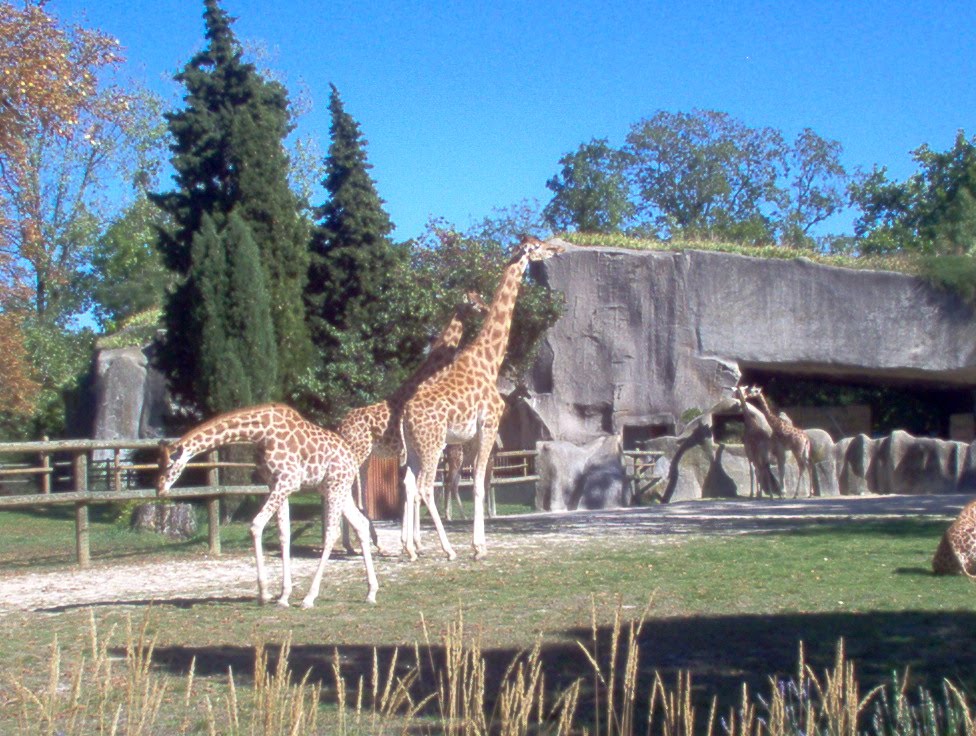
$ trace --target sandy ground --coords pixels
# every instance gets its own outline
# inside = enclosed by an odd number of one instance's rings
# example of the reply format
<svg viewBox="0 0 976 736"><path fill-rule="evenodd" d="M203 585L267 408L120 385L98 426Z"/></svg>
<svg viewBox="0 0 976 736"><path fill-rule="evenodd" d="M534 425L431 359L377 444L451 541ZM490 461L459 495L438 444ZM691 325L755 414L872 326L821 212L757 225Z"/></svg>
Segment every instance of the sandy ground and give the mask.
<svg viewBox="0 0 976 736"><path fill-rule="evenodd" d="M595 539L605 535L640 537L641 543L664 542L676 535L712 535L785 530L798 525L839 520L857 523L860 519L917 516L951 520L971 498L957 495L949 496L881 496L834 499L709 501L630 509L534 514L488 520L487 531L490 549L556 545L583 539ZM202 558L133 563L100 562L88 569L71 567L33 572L0 573L0 616L16 611L53 613L80 606L105 604L120 605L215 596L254 597L256 589L253 555L226 555L219 558ZM364 573L361 559L339 553L326 573L327 580L362 580ZM451 540L459 554L468 554L470 522L458 521L448 524ZM296 590L312 575L318 560L305 556L292 560ZM399 530L391 521L376 524L381 544L387 551L399 549ZM266 550L272 591L280 589L280 561L274 552ZM425 530L423 542L428 555L439 553L433 529ZM377 566L406 563L374 556Z"/></svg>

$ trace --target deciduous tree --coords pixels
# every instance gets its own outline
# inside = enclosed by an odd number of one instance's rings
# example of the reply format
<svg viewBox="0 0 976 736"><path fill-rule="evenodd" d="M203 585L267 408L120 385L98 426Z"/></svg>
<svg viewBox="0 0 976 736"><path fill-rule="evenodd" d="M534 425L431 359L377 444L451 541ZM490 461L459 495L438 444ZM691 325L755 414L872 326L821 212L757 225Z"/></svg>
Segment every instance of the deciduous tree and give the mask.
<svg viewBox="0 0 976 736"><path fill-rule="evenodd" d="M559 162L562 168L559 174L548 181L546 186L555 194L544 210L545 219L555 230L571 230L594 233L609 233L622 231L633 216L635 209L630 199L625 175L626 157L620 150L612 148L606 139L594 139L561 158Z"/></svg>
<svg viewBox="0 0 976 736"><path fill-rule="evenodd" d="M632 126L625 149L630 158L629 176L636 189L639 210L650 219L659 235L667 237L725 237L756 242L773 240L773 228L769 216L777 196L777 183L783 159L783 140L779 132L769 128L751 128L724 112L696 110L691 113L673 113L662 111Z"/></svg>
<svg viewBox="0 0 976 736"><path fill-rule="evenodd" d="M121 61L117 41L103 34L77 27L61 28L40 4L29 4L19 11L8 3L0 3L0 156L0 296L4 304L62 324L85 306L85 293L79 288L94 237L116 206L103 195L106 182L130 177L151 155L151 128L146 121L153 113L151 96L108 83L107 77Z"/></svg>
<svg viewBox="0 0 976 736"><path fill-rule="evenodd" d="M902 183L889 180L886 168L877 168L852 187L852 199L862 212L855 224L855 232L862 252L893 252L900 251L959 256L976 254L976 214L973 207L976 194L976 141L967 140L964 131L959 131L952 147L944 152L935 152L925 144L912 153L919 170Z"/></svg>

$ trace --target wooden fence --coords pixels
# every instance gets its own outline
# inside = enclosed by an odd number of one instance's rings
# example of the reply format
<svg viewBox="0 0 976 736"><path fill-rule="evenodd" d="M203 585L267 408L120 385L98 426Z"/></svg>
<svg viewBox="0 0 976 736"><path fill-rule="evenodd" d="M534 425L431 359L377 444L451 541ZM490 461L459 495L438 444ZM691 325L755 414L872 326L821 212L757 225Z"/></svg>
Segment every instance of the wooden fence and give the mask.
<svg viewBox="0 0 976 736"><path fill-rule="evenodd" d="M158 440L64 440L11 443L0 443L0 510L72 504L75 510L76 557L79 565L86 568L90 563L89 510L92 505L156 500L155 479L158 472ZM253 468L253 464L221 461L218 449L187 465L187 471L202 470L203 484L172 488L167 498L173 500L203 500L207 509L208 541L211 554L220 555L220 525L219 502L222 497L268 494L266 485L230 485L221 483L221 471L230 468ZM535 465L536 451L507 451L496 453L491 484L488 494L488 515L495 515L494 488L501 485L534 482L539 478ZM625 459L633 490L636 494L652 481L649 472L660 453L626 452ZM470 468L462 474L461 487L471 486ZM443 485L440 473L436 485Z"/></svg>
<svg viewBox="0 0 976 736"><path fill-rule="evenodd" d="M158 440L64 440L11 443L0 443L0 510L73 504L75 512L76 559L79 565L86 568L90 563L89 510L92 505L156 500L155 478L158 473ZM203 485L191 485L172 488L167 498L173 500L203 500L207 509L208 541L211 554L220 555L220 525L219 502L222 497L268 494L267 485L233 485L221 483L221 471L230 468L254 468L253 464L221 461L218 449L187 465L186 476L191 470L203 471ZM493 485L534 481L534 451L499 453ZM489 494L489 512L494 513L493 494ZM470 478L462 478L462 486L471 484Z"/></svg>

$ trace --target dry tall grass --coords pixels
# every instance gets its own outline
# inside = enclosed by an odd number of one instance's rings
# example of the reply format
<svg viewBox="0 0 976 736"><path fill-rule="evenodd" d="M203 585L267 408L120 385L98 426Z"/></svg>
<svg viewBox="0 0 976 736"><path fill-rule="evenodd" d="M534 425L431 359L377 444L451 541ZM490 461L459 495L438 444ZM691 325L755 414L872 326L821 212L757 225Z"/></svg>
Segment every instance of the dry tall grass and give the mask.
<svg viewBox="0 0 976 736"><path fill-rule="evenodd" d="M218 696L212 683L200 693L193 665L183 680L168 678L153 666L155 638L149 635L150 615L136 628L129 619L124 630L124 657L112 656L116 628L100 637L93 614L86 651L64 667L64 651L56 638L52 643L46 685L31 687L19 681L10 682L14 696L2 706L23 736L147 736L158 733L245 736L297 736L316 734L425 734L527 736L531 735L653 736L787 736L853 736L867 734L930 736L976 736L976 722L966 695L946 680L939 701L925 691L909 696L906 676L861 694L853 663L846 658L843 643L838 643L834 665L819 676L806 664L802 645L795 677L786 682L771 678L768 696L752 695L743 687L740 704L722 717L714 703L703 713L693 706L691 674L681 674L671 686L655 673L650 682L641 682L639 639L647 614L627 621L618 606L606 651L602 651L594 612L590 641L578 643L591 672L552 693L547 687L542 641L513 659L498 682L487 682L486 660L477 637L468 636L461 612L436 644L444 659L437 665L430 633L406 655L397 650L388 666L381 669L375 649L371 669L350 688L336 652L333 661L335 709L323 707L322 682L311 682L310 672L298 679L290 668L291 637L281 645L273 668L266 643L255 645L254 684L241 688L230 670ZM583 715L579 711L581 697L593 698ZM413 657L411 665L402 670L401 656ZM421 676L426 668L435 675L433 683Z"/></svg>

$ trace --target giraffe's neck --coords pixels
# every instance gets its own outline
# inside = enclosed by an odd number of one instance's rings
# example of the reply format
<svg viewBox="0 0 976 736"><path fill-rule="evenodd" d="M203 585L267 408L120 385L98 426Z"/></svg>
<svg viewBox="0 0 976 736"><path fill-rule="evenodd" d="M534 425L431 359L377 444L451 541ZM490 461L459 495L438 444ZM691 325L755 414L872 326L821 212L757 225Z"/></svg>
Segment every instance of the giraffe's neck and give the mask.
<svg viewBox="0 0 976 736"><path fill-rule="evenodd" d="M486 373L497 377L506 354L514 309L524 273L528 263L528 257L523 257L509 264L497 289L481 329L469 348L465 351L482 362Z"/></svg>
<svg viewBox="0 0 976 736"><path fill-rule="evenodd" d="M434 342L425 360L414 372L394 393L390 398L390 402L407 401L421 384L437 374L452 363L457 354L457 349L463 336L464 326L460 313L456 311L452 319Z"/></svg>
<svg viewBox="0 0 976 736"><path fill-rule="evenodd" d="M786 433L789 425L780 417L773 412L764 395L760 393L757 396L761 406L759 407L762 413L772 428L780 434Z"/></svg>
<svg viewBox="0 0 976 736"><path fill-rule="evenodd" d="M269 422L273 409L269 407L266 411L258 411L248 410L235 414L219 416L182 436L174 445L182 448L187 458L211 450L222 445L239 442L247 442L260 443L268 436Z"/></svg>

